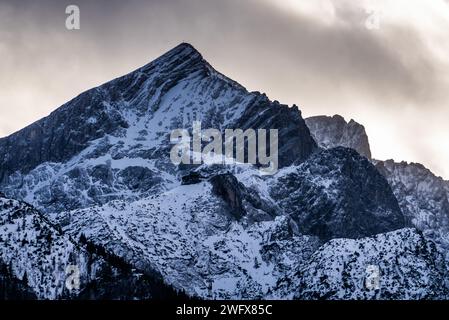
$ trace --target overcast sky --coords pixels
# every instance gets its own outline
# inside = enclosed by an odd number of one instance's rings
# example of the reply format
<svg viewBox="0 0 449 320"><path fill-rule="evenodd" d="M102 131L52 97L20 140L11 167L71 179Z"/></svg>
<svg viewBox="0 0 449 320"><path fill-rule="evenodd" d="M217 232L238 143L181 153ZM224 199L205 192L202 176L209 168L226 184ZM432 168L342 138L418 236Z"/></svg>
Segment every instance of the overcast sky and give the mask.
<svg viewBox="0 0 449 320"><path fill-rule="evenodd" d="M271 99L301 106L304 116L341 114L348 120L352 118L366 126L374 158L421 162L438 174L449 180L449 3L444 0L377 0L373 1L323 0L218 0L100 1L0 0L0 136L5 136L44 116L81 92L126 73L149 62L181 42L188 42L195 46L215 68L245 86L248 90L266 92ZM65 27L65 7L70 4L78 5L81 12L81 29L69 31Z"/></svg>

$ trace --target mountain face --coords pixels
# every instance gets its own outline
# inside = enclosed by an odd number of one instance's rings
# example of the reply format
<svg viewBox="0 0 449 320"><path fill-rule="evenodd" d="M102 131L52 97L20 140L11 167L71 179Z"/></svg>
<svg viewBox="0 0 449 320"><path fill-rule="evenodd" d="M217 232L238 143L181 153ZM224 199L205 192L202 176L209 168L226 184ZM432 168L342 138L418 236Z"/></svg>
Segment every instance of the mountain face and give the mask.
<svg viewBox="0 0 449 320"><path fill-rule="evenodd" d="M445 279L441 254L414 229L405 229L412 224L384 175L369 160L370 152L361 156L352 149L365 150L368 142L356 136L364 129L352 122L327 131L334 139L326 147L350 139L349 148L326 149L315 129L310 131L298 108L283 105L258 92L251 92L213 69L191 45L181 44L154 61L124 76L81 94L43 119L0 141L0 241L0 279L8 279L3 296L33 295L39 299L140 299L190 297L229 299L356 298L378 299L383 298L442 298L447 296L443 285L429 293ZM274 175L263 175L254 164L216 164L174 165L170 159L170 132L175 129L185 129L192 133L193 121L201 121L202 128L229 129L279 129L279 169ZM380 270L388 293L365 293L355 261L374 264ZM67 266L77 266L80 272L80 288L72 292L65 286ZM428 282L410 281L411 274L426 275ZM359 287L348 285L348 272ZM327 281L320 284L325 274Z"/></svg>
<svg viewBox="0 0 449 320"><path fill-rule="evenodd" d="M197 184L180 186L156 196L132 203L114 201L99 208L78 210L56 217L57 221L65 221L63 231L75 238L83 232L98 245L117 255L123 256L126 260L142 269L151 268L161 273L166 282L177 288L182 288L189 295L212 299L244 299L265 298L270 295L278 279L294 266L302 263L319 245L318 239L300 235L296 236L291 232L288 217L278 216L273 219L255 222L250 212L244 216L238 216L230 209L227 201L213 192L214 182L204 181ZM258 210L250 205L246 205L244 211Z"/></svg>
<svg viewBox="0 0 449 320"><path fill-rule="evenodd" d="M351 149L340 147L316 153L300 166L298 171L292 171L277 180L273 188L276 200L284 208L284 212L290 214L297 223L301 233L315 235L324 240L336 238L359 238L403 228L406 224L402 213L387 181L381 176L370 162Z"/></svg>
<svg viewBox="0 0 449 320"><path fill-rule="evenodd" d="M397 163L391 160L386 161L376 161L376 167L388 180L394 191L407 220L418 229L423 231L426 236L442 247L449 260L449 196L447 189L449 183L441 178L436 176L429 170L420 164L403 162Z"/></svg>
<svg viewBox="0 0 449 320"><path fill-rule="evenodd" d="M325 116L316 116L307 118L305 121L310 130L312 135L319 145L321 147L326 149L341 146L354 149L361 155L371 160L371 152L368 137L363 126L351 119L348 124L342 116L335 115L331 117Z"/></svg>
<svg viewBox="0 0 449 320"><path fill-rule="evenodd" d="M129 74L81 94L45 118L6 138L0 139L0 147L3 157L0 161L0 189L13 198L24 199L46 213L83 208L117 199L137 199L160 191L169 189L178 184L177 167L172 164L169 158L171 130L180 128L191 129L193 121L201 121L203 128L215 128L221 130L225 128L267 128L279 130L279 167L290 165L293 161L305 160L317 147L298 109L271 102L264 94L247 92L243 87L214 70L193 47L187 44L181 44L153 62Z"/></svg>
<svg viewBox="0 0 449 320"><path fill-rule="evenodd" d="M403 162L398 163L391 160L384 161L372 160L375 165L377 170L386 178L391 187L405 217L407 224L415 227L423 232L425 236L437 244L449 260L449 195L448 190L449 182L445 181L440 177L435 176L432 172L420 164ZM326 132L320 125L321 121L316 119L326 119L329 128L333 128L341 125L341 117L337 116L331 117L320 116L307 119L305 120L309 126L314 137L319 137L317 143L320 145L325 145L330 141L335 141L335 137L331 129ZM340 141L339 145L348 145L355 141L365 140L366 134L364 131L353 131L354 136L350 136L346 137L347 141ZM357 127L363 127L360 125L354 125Z"/></svg>
<svg viewBox="0 0 449 320"><path fill-rule="evenodd" d="M448 274L441 256L432 242L425 239L422 234L415 229L403 229L393 232L381 234L374 237L354 240L348 239L335 239L330 241L312 256L307 266L296 272L293 277L296 288L296 299L380 299L384 300L397 299L403 300L418 299L437 299L448 295L447 289L443 284L448 278ZM366 285L366 282L372 280L371 285Z"/></svg>
<svg viewBox="0 0 449 320"><path fill-rule="evenodd" d="M53 224L41 213L28 204L15 200L0 197L0 243L1 279L11 278L6 284L6 288L1 287L3 296L8 299L18 296L27 299L81 298L102 299L131 299L138 298L142 299L155 298L175 298L179 295L175 290L165 285L158 273L149 271L140 273L131 272L132 267L120 258L89 242L82 237L76 241L62 232L60 226ZM68 287L68 276L79 273L79 287Z"/></svg>
<svg viewBox="0 0 449 320"><path fill-rule="evenodd" d="M329 225L334 232L333 222L342 228L346 221L352 224L345 235L355 238L380 231L389 231L404 227L404 220L388 185L383 178L368 161L349 149L336 149L342 158L346 153L362 163L361 172L367 166L374 182L381 183L379 190L384 187L385 197L392 200L391 207L381 204L385 199L371 199L371 206L362 207L358 200L349 199L345 193L336 193L332 200L326 199L325 194L334 190L336 186L351 181L343 167L327 168L324 160L320 168L328 171L328 177L335 179L335 185L323 191L318 182L315 190L303 194L307 198L301 203L303 212L313 214L319 211L308 203L314 203L320 208L330 206L328 210L333 216L324 216L321 220L323 225L305 230L297 227L302 224L297 213L302 211L290 209L290 203L299 202L300 193L285 197L289 193L279 187L299 179L290 172L301 175L308 181L315 181L318 176L308 176L310 165L324 157L317 154L302 164L286 167L273 176L261 176L255 167L213 168L204 165L197 168L194 177L203 177L155 196L135 202L114 201L104 206L56 214L52 219L62 225L64 231L76 239L82 233L91 235L96 244L126 258L132 264L142 269L149 268L158 270L167 282L177 288L183 288L188 294L207 298L242 299L274 297L283 299L292 297L292 291L277 287L277 282L289 275L289 271L308 263L310 257L330 236L340 236L328 232L320 240L321 232L315 232ZM369 226L361 219L359 210L368 216L373 214L371 222L380 226ZM348 207L343 204L345 197L349 202ZM280 194L285 194L281 201ZM348 185L346 191L353 187Z"/></svg>

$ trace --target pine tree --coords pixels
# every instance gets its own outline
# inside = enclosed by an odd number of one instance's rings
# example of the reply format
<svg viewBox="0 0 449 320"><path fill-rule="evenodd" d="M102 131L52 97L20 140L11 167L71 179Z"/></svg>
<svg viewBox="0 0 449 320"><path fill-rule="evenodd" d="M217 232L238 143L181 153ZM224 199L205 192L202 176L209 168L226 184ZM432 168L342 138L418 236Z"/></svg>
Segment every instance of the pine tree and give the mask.
<svg viewBox="0 0 449 320"><path fill-rule="evenodd" d="M260 267L260 264L256 256L254 259L254 268L257 269Z"/></svg>
<svg viewBox="0 0 449 320"><path fill-rule="evenodd" d="M22 281L22 282L24 286L28 286L28 277L26 271L25 271Z"/></svg>
<svg viewBox="0 0 449 320"><path fill-rule="evenodd" d="M85 235L83 234L85 233L81 233L80 237L79 238L79 243L82 244L86 244L87 240Z"/></svg>

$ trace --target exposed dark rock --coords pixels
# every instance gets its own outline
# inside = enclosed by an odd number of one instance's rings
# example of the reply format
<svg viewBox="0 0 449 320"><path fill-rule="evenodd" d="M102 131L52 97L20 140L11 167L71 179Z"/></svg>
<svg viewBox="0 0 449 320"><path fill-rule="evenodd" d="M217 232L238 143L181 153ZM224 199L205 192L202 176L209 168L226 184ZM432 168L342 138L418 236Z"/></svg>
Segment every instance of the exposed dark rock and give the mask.
<svg viewBox="0 0 449 320"><path fill-rule="evenodd" d="M249 129L267 129L267 136L270 129L278 129L279 138L279 146L278 150L279 162L279 168L287 166L296 161L304 161L316 150L317 146L309 131L298 107L294 106L290 108L286 105L280 105L277 101L271 102L266 95L260 95L252 101L236 124L234 128Z"/></svg>
<svg viewBox="0 0 449 320"><path fill-rule="evenodd" d="M42 163L48 161L55 162L66 161L87 147L89 141L99 138L120 128L128 127L127 123L118 111L108 107L103 92L97 89L92 89L82 94L55 111L49 116L31 125L8 137L0 139L0 149L3 155L0 159L0 182L7 181L8 176L16 171L26 173Z"/></svg>
<svg viewBox="0 0 449 320"><path fill-rule="evenodd" d="M199 173L197 172L190 172L190 173L182 177L182 185L188 185L200 183L202 181L206 179L206 178Z"/></svg>
<svg viewBox="0 0 449 320"><path fill-rule="evenodd" d="M166 172L176 177L194 169L197 165L174 166L168 158L171 146L169 138L171 129L182 128L190 131L193 120L201 120L203 128L216 128L223 131L227 128L279 129L279 166L283 167L297 161L304 161L317 147L297 107L292 108L269 100L266 95L255 92L249 92L242 86L213 69L197 50L188 44L181 44L154 61L128 74L85 92L68 102L45 118L0 141L0 188L17 199L34 198L36 206L43 211L52 212L82 208L131 195L130 190L142 194L150 190L156 190ZM107 161L126 163L125 159L130 159L131 169L116 170L108 167ZM145 165L138 170L131 160L154 162L154 172L150 172ZM168 116L160 121L152 121L162 104ZM67 167L69 159L75 164ZM186 117L192 120L185 124ZM139 127L133 130L139 120Z"/></svg>
<svg viewBox="0 0 449 320"><path fill-rule="evenodd" d="M397 201L388 183L385 179L367 159L351 149L341 147L317 152L294 171L280 178L272 189L273 197L278 200L281 206L297 223L301 232L307 234L315 235L324 240L336 238L358 238L394 230L405 227L406 223Z"/></svg>
<svg viewBox="0 0 449 320"><path fill-rule="evenodd" d="M156 173L149 169L144 167L130 166L119 172L118 176L122 178L123 183L131 190L147 191L148 190L162 181L162 180Z"/></svg>
<svg viewBox="0 0 449 320"><path fill-rule="evenodd" d="M253 192L247 188L233 175L229 173L215 175L209 180L213 188L213 193L223 199L228 206L232 215L238 220L245 216L250 221L256 221L271 220L276 213L274 206L261 199L257 193Z"/></svg>
<svg viewBox="0 0 449 320"><path fill-rule="evenodd" d="M435 297L441 294L434 285L441 282L439 271L444 265L434 249L413 232L400 230L392 236L383 233L408 226L387 181L365 157L370 158L369 144L363 127L352 121L346 123L342 117L309 119L313 138L297 107L292 108L269 100L264 94L249 91L212 68L191 45L181 44L150 64L80 95L40 121L0 141L0 189L13 197L30 200L44 212L14 200L0 201L0 262L11 261L14 266L12 274L5 273L11 289L1 289L9 295L27 295L26 281L39 298L124 299L177 298L180 294L165 282L180 290L207 298L236 299L281 297L334 298L340 292L349 296L355 290L358 298L364 296L348 275L355 269L354 281L359 285L365 262L385 260L392 279L384 297ZM169 159L171 130L181 128L192 131L191 122L201 119L203 128L232 129L279 129L279 168L285 168L273 176L260 176L252 166L218 165L174 165ZM80 263L83 281L80 292L67 293L63 287L64 265ZM441 197L449 188L442 185L441 190L424 209L447 203ZM273 284L284 278L290 284L285 288ZM322 150L316 144L325 148L343 145L356 150L341 148ZM430 281L410 280L415 273ZM404 284L402 294L394 295L398 284ZM332 240L328 246L319 247L331 238L356 238ZM210 176L209 183L185 187L202 181ZM271 273L269 281L260 275L267 270ZM404 186L391 184L401 189L409 187L406 179ZM382 233L373 239L358 239ZM401 201L406 201L411 193L406 193ZM446 219L440 219L437 225L445 224ZM396 177L386 172L390 180ZM298 283L303 291L296 291Z"/></svg>
<svg viewBox="0 0 449 320"><path fill-rule="evenodd" d="M232 213L236 219L241 219L246 213L245 209L243 205L243 200L244 186L231 174L221 174L213 177L209 180L213 187L213 191L216 195L220 197L228 204L230 208Z"/></svg>
<svg viewBox="0 0 449 320"><path fill-rule="evenodd" d="M110 186L112 186L113 182L113 173L111 169L111 167L106 164L101 164L96 166L91 169L90 176L94 179L92 179L94 182L99 181L104 184Z"/></svg>

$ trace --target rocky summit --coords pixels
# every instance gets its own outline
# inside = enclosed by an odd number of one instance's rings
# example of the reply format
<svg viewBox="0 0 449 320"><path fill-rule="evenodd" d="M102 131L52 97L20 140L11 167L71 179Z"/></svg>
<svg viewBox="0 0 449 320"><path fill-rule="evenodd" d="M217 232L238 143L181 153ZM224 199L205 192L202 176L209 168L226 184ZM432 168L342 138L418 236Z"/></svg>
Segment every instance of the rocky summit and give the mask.
<svg viewBox="0 0 449 320"><path fill-rule="evenodd" d="M148 299L152 298L257 299L439 299L447 297L444 237L447 233L445 217L448 189L446 182L436 180L422 169L410 171L426 176L431 187L423 193L412 179L403 179L397 166L372 160L367 137L362 126L338 117L304 120L298 107L283 105L258 92L248 92L244 87L215 70L193 46L183 43L141 68L81 94L46 117L0 141L0 263L1 295L6 298L63 299ZM174 165L170 159L170 132L178 128L191 132L194 121L200 121L205 128L226 129L277 129L279 134L279 169L274 175L262 175L255 165L238 163L218 164ZM379 271L378 287L364 286L365 272L371 267ZM67 286L67 269L79 272L79 285ZM424 223L423 214L433 220ZM426 199L433 199L424 209Z"/></svg>
<svg viewBox="0 0 449 320"><path fill-rule="evenodd" d="M319 145L324 148L331 148L341 146L354 149L361 155L371 160L371 152L367 134L366 134L364 126L351 119L348 123L341 115L335 115L331 117L325 116L316 116L305 119L307 125L311 131L312 135Z"/></svg>

